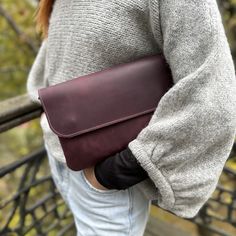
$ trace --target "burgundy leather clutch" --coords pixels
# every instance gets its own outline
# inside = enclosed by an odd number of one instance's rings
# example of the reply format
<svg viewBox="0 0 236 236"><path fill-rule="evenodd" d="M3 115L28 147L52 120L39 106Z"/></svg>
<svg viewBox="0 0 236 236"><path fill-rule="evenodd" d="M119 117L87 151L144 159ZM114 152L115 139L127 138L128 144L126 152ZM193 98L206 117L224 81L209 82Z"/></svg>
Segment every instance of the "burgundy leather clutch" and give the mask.
<svg viewBox="0 0 236 236"><path fill-rule="evenodd" d="M107 69L82 76L51 86L39 89L38 94L51 129L59 138L66 160L68 167L74 170L80 170L94 165L98 162L126 148L129 142L136 138L139 132L147 126L161 98L173 84L173 82L170 68L162 54L151 56L147 56L128 63L116 65Z"/></svg>

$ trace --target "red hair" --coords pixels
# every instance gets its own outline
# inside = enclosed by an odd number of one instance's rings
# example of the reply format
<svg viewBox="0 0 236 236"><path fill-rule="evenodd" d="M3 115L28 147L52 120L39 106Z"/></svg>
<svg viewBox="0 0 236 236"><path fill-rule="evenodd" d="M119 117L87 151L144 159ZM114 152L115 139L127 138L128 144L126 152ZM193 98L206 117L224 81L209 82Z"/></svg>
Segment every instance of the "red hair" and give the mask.
<svg viewBox="0 0 236 236"><path fill-rule="evenodd" d="M36 26L37 32L38 30L41 34L42 33L43 38L46 38L48 34L49 20L52 10L54 2L54 0L40 0L40 2L37 9L36 10L35 14Z"/></svg>

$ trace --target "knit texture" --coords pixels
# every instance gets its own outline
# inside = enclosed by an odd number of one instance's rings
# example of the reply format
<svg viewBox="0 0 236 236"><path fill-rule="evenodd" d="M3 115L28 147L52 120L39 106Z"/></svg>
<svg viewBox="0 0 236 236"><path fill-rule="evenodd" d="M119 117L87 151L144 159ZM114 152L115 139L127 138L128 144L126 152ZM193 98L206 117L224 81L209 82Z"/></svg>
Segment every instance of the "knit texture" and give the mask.
<svg viewBox="0 0 236 236"><path fill-rule="evenodd" d="M142 167L147 171L150 178L137 184L149 200L156 200L159 206L176 215L186 218L194 217L209 198L215 189L224 165L229 155L233 145L236 133L236 87L235 70L228 42L225 34L219 9L215 0L82 0L56 0L50 20L48 39L44 40L29 74L27 82L27 91L34 102L40 103L37 92L39 88L52 85L113 66L117 64L133 61L143 56L163 53L170 66L175 84L161 99L149 123L128 146ZM45 115L43 114L40 121L43 130L44 138L54 156L59 160L65 162L65 158L57 136L52 131L49 126Z"/></svg>

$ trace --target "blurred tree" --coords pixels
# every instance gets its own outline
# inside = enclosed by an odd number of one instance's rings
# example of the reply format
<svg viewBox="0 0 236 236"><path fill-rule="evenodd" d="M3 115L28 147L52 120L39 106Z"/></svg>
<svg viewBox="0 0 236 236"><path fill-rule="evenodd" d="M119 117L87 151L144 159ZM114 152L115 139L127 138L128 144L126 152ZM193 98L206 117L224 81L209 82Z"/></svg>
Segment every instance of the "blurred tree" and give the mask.
<svg viewBox="0 0 236 236"><path fill-rule="evenodd" d="M0 62L0 73L1 77L0 82L0 100L1 100L21 94L25 93L25 84L27 75L32 64L40 43L40 39L36 32L35 28L35 24L33 20L33 14L35 11L35 5L32 5L33 1L26 0L20 1L2 0L0 4L0 55L1 53Z"/></svg>

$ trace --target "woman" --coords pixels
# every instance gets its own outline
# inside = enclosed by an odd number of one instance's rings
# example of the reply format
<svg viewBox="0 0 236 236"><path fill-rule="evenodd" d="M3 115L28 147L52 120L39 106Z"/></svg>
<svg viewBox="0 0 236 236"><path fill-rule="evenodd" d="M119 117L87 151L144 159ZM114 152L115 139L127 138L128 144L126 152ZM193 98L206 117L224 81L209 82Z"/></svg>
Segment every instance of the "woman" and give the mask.
<svg viewBox="0 0 236 236"><path fill-rule="evenodd" d="M193 218L213 192L233 144L236 130L236 90L235 69L216 0L199 0L195 1L183 0L174 1L166 0L41 0L37 17L38 25L44 34L44 39L30 72L27 83L27 90L33 102L39 103L37 89L110 67L114 65L133 61L143 56L163 53L172 71L174 85L161 99L149 123L128 146L125 150L88 169L76 172L67 168L62 150L57 136L51 131L44 113L40 121L43 130L45 143L54 180L60 192L73 213L78 235L143 235L149 213L151 200L157 200L157 204L164 209L182 218Z"/></svg>

